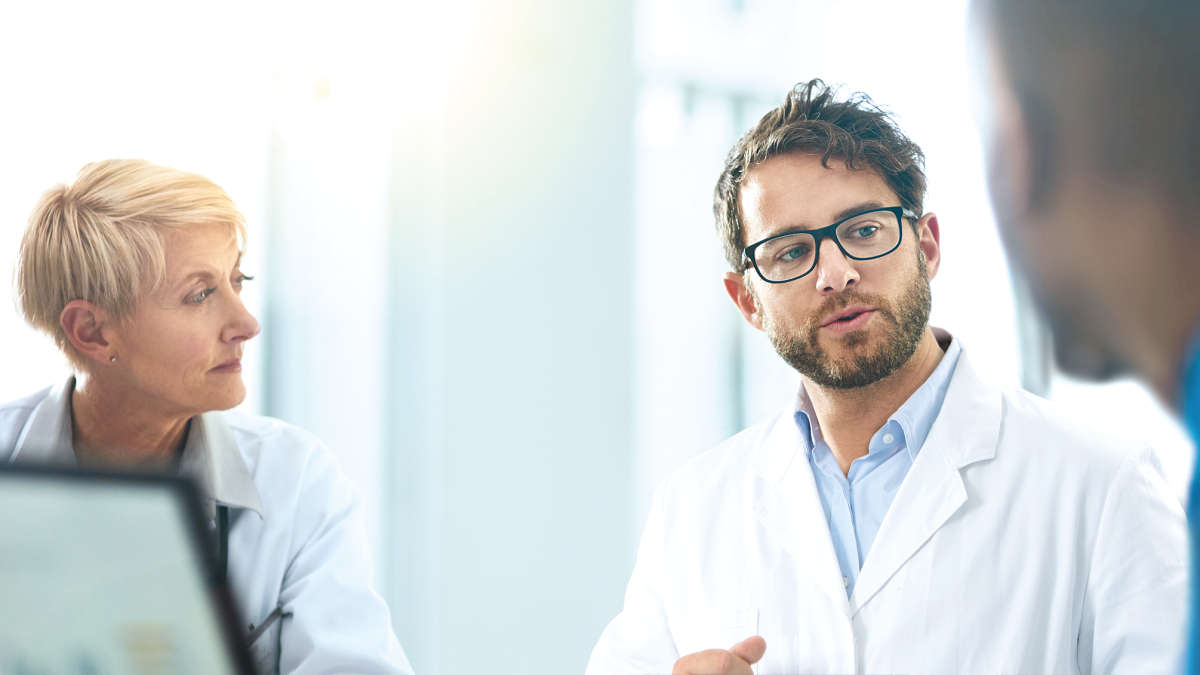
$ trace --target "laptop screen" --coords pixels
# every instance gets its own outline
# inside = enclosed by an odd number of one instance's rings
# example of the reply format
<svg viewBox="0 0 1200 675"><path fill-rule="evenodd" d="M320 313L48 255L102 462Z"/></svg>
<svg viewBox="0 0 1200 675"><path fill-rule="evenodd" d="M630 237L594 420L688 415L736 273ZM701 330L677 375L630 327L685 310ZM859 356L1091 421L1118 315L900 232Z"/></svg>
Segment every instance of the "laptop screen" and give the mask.
<svg viewBox="0 0 1200 675"><path fill-rule="evenodd" d="M201 529L199 508L192 485L175 478L90 473L81 471L0 467L0 673L245 673L245 663L235 641L228 598L217 587Z"/></svg>

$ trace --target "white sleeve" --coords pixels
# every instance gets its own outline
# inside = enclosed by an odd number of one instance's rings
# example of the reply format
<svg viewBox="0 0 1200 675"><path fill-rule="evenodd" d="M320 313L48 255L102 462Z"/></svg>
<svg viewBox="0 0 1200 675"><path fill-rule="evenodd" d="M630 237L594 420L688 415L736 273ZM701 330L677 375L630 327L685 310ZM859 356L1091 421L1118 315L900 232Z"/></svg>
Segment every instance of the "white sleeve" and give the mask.
<svg viewBox="0 0 1200 675"><path fill-rule="evenodd" d="M294 539L289 550L294 552L283 578L279 597L284 613L280 637L280 673L310 674L325 673L412 673L412 669L393 632L386 603L374 588L366 538L356 496L349 482L327 450L320 448L305 467L294 519Z"/></svg>
<svg viewBox="0 0 1200 675"><path fill-rule="evenodd" d="M1079 639L1079 664L1083 673L1178 673L1182 662L1187 611L1187 530L1182 508L1167 486L1154 454L1148 449L1126 460L1110 485L1101 512L1085 595Z"/></svg>
<svg viewBox="0 0 1200 675"><path fill-rule="evenodd" d="M666 524L663 490L659 490L643 533L633 573L626 590L623 609L607 626L593 650L585 675L661 675L670 672L679 656L668 626L667 617L661 594L664 567L668 564L664 559Z"/></svg>

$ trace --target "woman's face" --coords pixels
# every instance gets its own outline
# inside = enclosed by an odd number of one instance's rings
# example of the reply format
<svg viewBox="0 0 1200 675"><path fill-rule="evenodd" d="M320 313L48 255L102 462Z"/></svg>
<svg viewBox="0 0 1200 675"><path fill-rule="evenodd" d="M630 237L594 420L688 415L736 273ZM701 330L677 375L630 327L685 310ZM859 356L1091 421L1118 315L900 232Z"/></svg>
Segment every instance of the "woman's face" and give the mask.
<svg viewBox="0 0 1200 675"><path fill-rule="evenodd" d="M141 299L133 315L115 327L116 374L135 397L166 416L189 416L207 411L229 409L244 400L245 389L241 376L241 359L245 342L260 332L257 321L245 308L239 296L243 280L237 243L230 228L221 226L198 226L185 231L170 231L164 236L165 282Z"/></svg>

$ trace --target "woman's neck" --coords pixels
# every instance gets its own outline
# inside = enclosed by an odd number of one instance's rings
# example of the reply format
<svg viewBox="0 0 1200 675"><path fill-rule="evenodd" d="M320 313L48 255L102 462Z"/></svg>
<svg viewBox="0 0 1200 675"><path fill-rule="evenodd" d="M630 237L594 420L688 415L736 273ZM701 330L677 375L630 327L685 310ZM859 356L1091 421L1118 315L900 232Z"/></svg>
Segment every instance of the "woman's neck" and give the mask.
<svg viewBox="0 0 1200 675"><path fill-rule="evenodd" d="M153 405L126 387L81 374L77 376L71 400L73 447L80 465L160 469L170 466L176 459L186 437L190 415L166 415L154 410Z"/></svg>

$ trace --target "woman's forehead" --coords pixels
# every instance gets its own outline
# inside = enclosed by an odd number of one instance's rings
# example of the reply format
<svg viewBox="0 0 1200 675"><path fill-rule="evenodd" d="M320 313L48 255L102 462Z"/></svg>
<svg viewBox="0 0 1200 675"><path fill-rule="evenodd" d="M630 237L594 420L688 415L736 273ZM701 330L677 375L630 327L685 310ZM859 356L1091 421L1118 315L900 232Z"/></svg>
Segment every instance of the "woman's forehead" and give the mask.
<svg viewBox="0 0 1200 675"><path fill-rule="evenodd" d="M238 265L241 255L236 228L230 225L198 225L185 229L169 230L163 239L167 278L176 278L190 273L189 268L207 267L219 271L227 271Z"/></svg>

